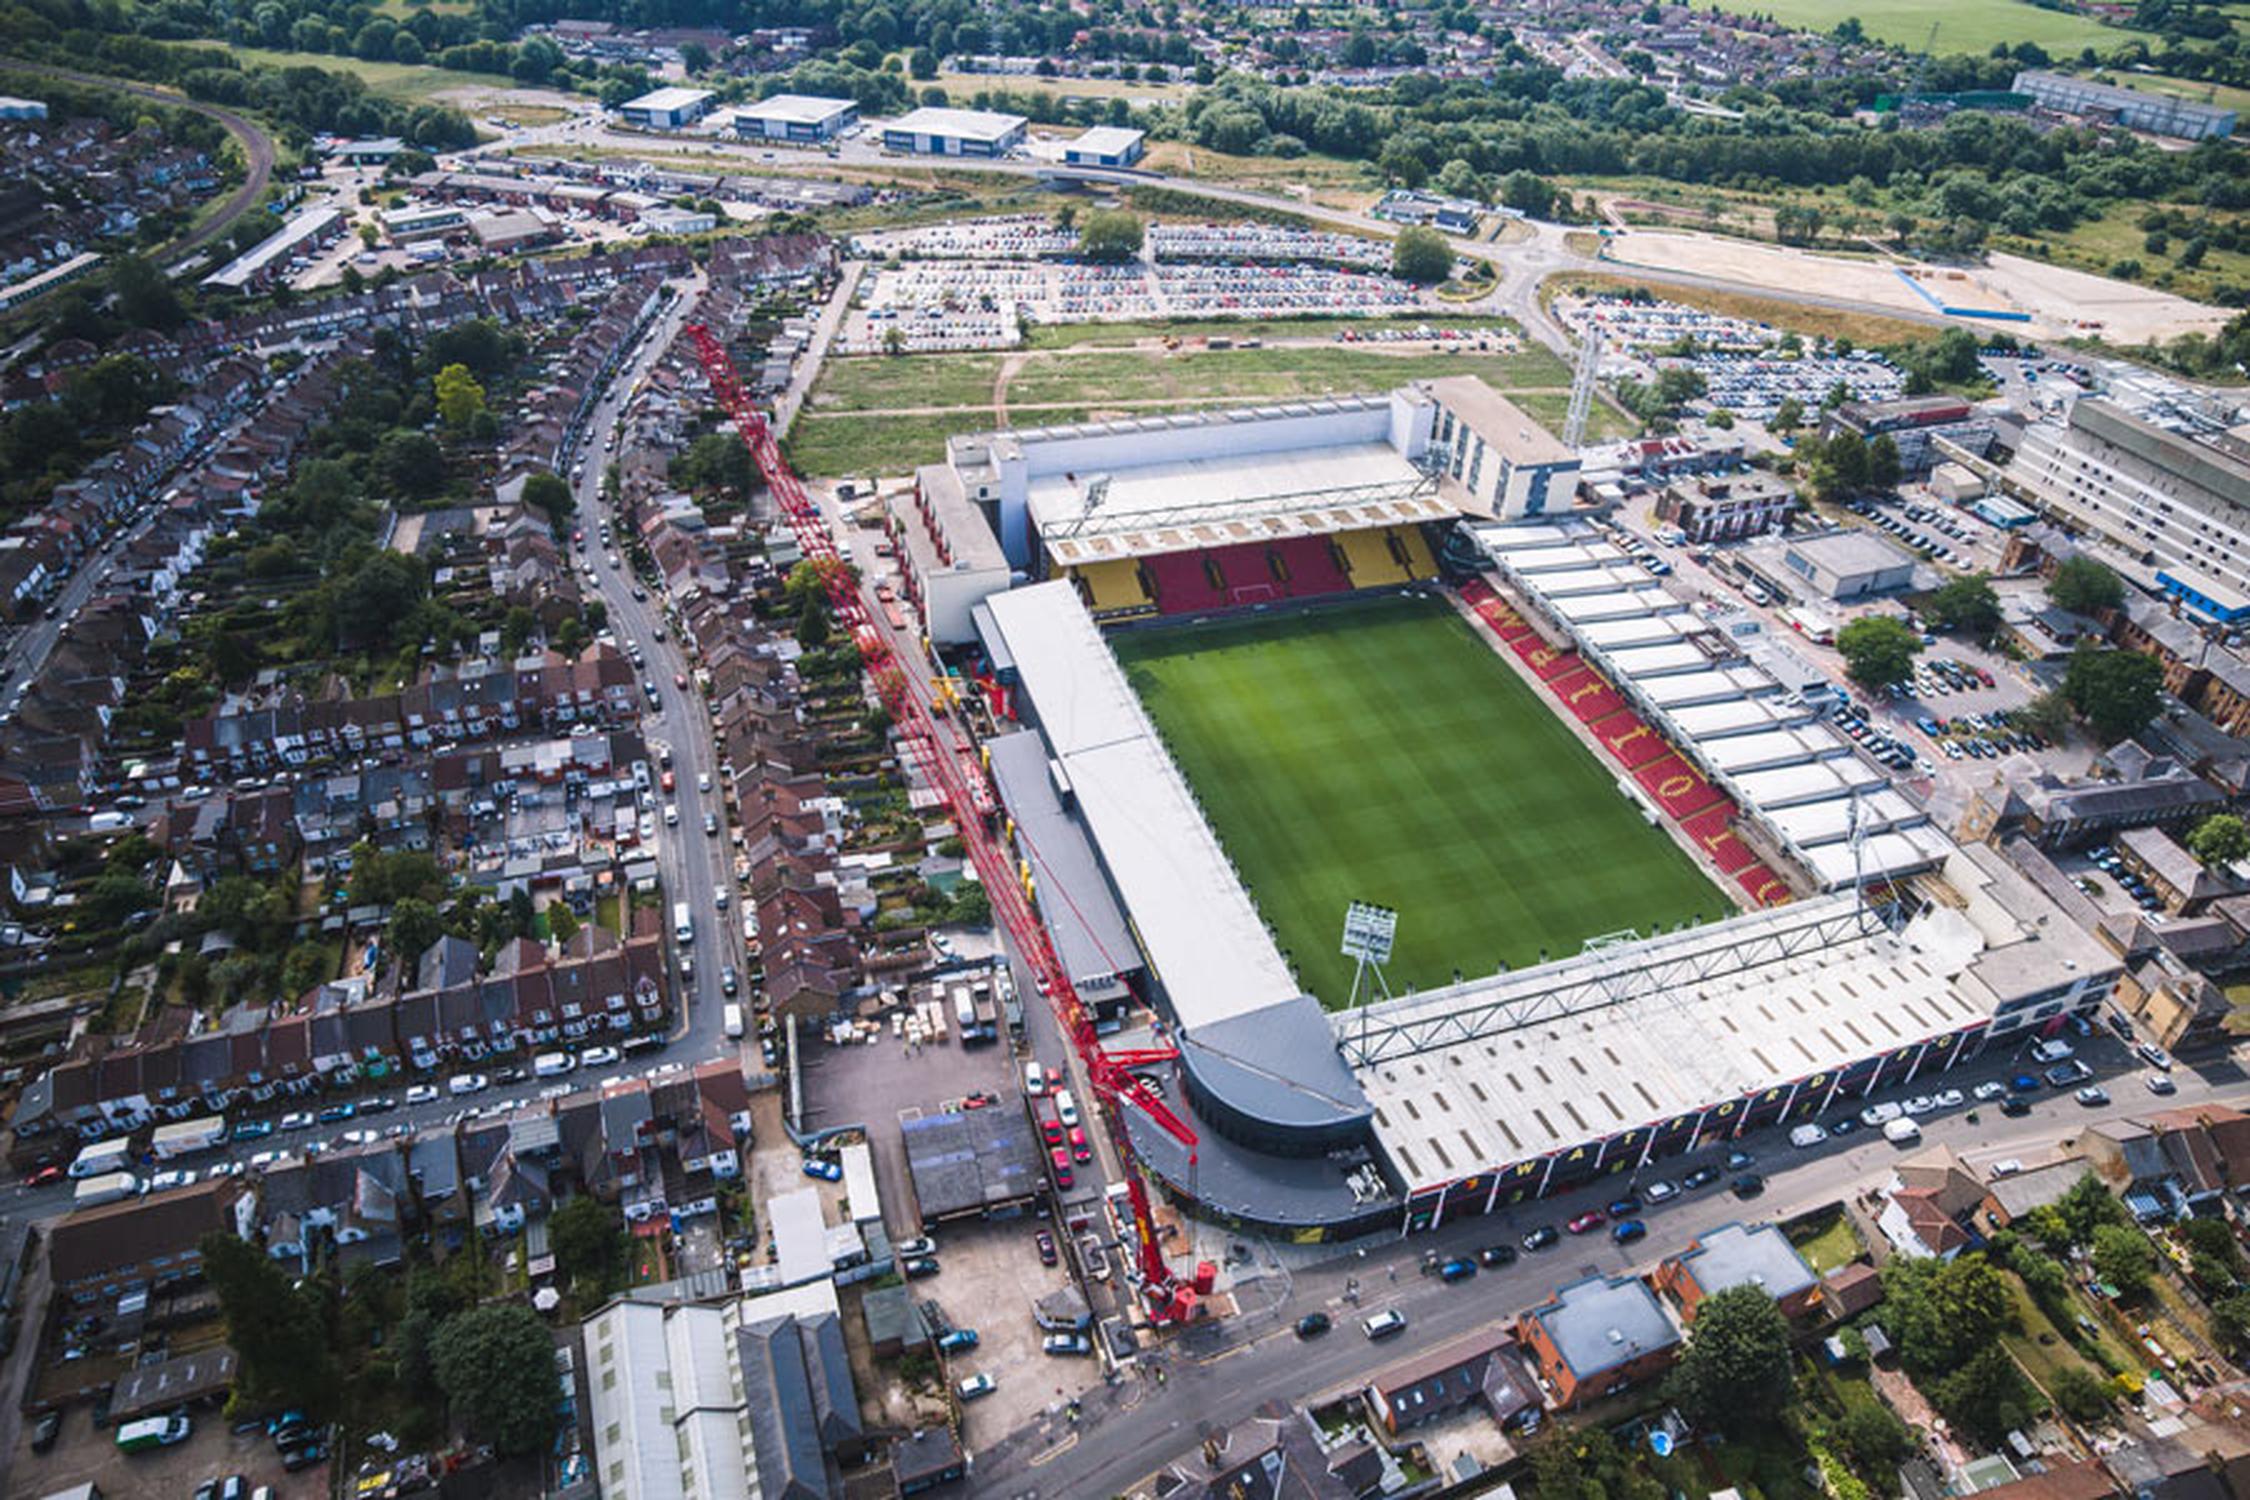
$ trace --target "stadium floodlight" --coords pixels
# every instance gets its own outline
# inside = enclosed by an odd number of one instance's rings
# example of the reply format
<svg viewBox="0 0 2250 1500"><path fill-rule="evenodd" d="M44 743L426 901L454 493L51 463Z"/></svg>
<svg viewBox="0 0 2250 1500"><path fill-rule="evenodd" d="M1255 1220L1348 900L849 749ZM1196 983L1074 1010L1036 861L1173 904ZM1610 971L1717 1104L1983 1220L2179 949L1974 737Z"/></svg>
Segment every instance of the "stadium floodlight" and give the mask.
<svg viewBox="0 0 2250 1500"><path fill-rule="evenodd" d="M1377 990L1386 999L1392 998L1383 969L1392 954L1397 923L1397 912L1393 909L1354 899L1347 905L1340 952L1355 961L1354 977L1347 1008L1361 1008L1363 1030L1366 1023L1364 1006ZM1362 991L1370 969L1373 974L1373 983L1363 1000Z"/></svg>

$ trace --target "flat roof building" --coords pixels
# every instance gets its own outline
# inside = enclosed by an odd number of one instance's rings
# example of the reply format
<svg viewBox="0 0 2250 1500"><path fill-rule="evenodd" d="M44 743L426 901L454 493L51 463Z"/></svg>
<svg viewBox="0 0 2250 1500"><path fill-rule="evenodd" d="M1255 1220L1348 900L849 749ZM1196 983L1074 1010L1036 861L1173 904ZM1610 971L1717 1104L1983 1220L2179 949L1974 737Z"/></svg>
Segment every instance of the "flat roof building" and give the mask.
<svg viewBox="0 0 2250 1500"><path fill-rule="evenodd" d="M1775 1301L1786 1317L1795 1318L1810 1312L1819 1298L1820 1282L1777 1225L1763 1223L1747 1225L1738 1222L1722 1225L1697 1237L1686 1250L1663 1261L1655 1274L1656 1285L1678 1303L1683 1321L1692 1324L1702 1300L1723 1290L1742 1285L1754 1285Z"/></svg>
<svg viewBox="0 0 2250 1500"><path fill-rule="evenodd" d="M997 1108L953 1113L938 1113L900 1122L917 1216L925 1227L951 1218L978 1217L1015 1210L1036 1197L1044 1187L1045 1160L1028 1118L1018 1109Z"/></svg>
<svg viewBox="0 0 2250 1500"><path fill-rule="evenodd" d="M995 158L1003 156L1023 142L1028 122L1025 117L989 111L924 106L883 126L883 144L887 150L929 155Z"/></svg>
<svg viewBox="0 0 2250 1500"><path fill-rule="evenodd" d="M2231 137L2237 118L2236 111L2209 104L2037 70L2023 70L2016 75L2011 90L2029 96L2046 109L2113 120L2127 128L2189 140Z"/></svg>
<svg viewBox="0 0 2250 1500"><path fill-rule="evenodd" d="M971 612L980 601L1009 586L1012 569L982 510L969 499L956 469L944 464L920 467L912 491L894 494L885 501L888 534L897 545L901 584L907 601L919 615L920 632L938 644L955 645L975 640L976 629Z"/></svg>
<svg viewBox="0 0 2250 1500"><path fill-rule="evenodd" d="M2250 617L2250 444L2227 433L2198 437L2156 425L2110 402L2091 398L2074 402L2065 422L2040 422L2027 427L2006 475L2016 493L2156 566L2158 587L2208 620L2230 624Z"/></svg>
<svg viewBox="0 0 2250 1500"><path fill-rule="evenodd" d="M637 222L645 226L652 233L660 234L683 235L711 232L718 227L718 214L703 210L659 206L642 209L638 214Z"/></svg>
<svg viewBox="0 0 2250 1500"><path fill-rule="evenodd" d="M330 207L316 207L300 211L271 236L202 280L205 286L240 292L260 289L279 279L287 270L290 259L301 252L321 247L342 234L347 221L340 210Z"/></svg>
<svg viewBox="0 0 2250 1500"><path fill-rule="evenodd" d="M409 206L382 210L377 215L386 237L394 243L404 244L426 239L439 238L466 228L468 223L467 212L453 203Z"/></svg>
<svg viewBox="0 0 2250 1500"><path fill-rule="evenodd" d="M100 264L102 257L97 251L81 251L60 262L0 287L0 312L10 309L91 272Z"/></svg>
<svg viewBox="0 0 2250 1500"><path fill-rule="evenodd" d="M1071 165L1120 168L1131 167L1145 155L1145 132L1137 129L1115 126L1099 126L1088 129L1064 147L1064 161Z"/></svg>
<svg viewBox="0 0 2250 1500"><path fill-rule="evenodd" d="M1517 1327L1518 1337L1548 1383L1557 1406L1568 1409L1668 1371L1677 1356L1681 1335L1650 1288L1637 1277L1605 1278L1597 1275L1563 1286L1547 1302L1522 1314Z"/></svg>
<svg viewBox="0 0 2250 1500"><path fill-rule="evenodd" d="M48 107L45 101L11 96L0 96L0 119L15 120L43 120L48 118Z"/></svg>
<svg viewBox="0 0 2250 1500"><path fill-rule="evenodd" d="M835 138L859 122L858 104L849 99L779 93L757 103L734 110L733 129L745 138L788 142L824 142Z"/></svg>
<svg viewBox="0 0 2250 1500"><path fill-rule="evenodd" d="M618 107L618 113L625 122L653 129L680 129L702 118L709 109L714 96L712 91L678 87L657 88Z"/></svg>
<svg viewBox="0 0 2250 1500"><path fill-rule="evenodd" d="M1913 582L1914 556L1872 532L1854 528L1782 542L1771 552L1786 576L1779 578L1796 593L1808 593L1835 602L1906 589Z"/></svg>

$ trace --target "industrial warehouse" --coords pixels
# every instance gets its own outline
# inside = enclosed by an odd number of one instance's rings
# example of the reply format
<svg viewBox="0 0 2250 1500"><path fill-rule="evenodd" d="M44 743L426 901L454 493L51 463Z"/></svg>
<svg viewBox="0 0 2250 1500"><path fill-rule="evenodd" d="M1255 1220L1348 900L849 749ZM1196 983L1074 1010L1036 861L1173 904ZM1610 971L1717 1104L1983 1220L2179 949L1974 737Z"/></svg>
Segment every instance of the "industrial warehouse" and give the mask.
<svg viewBox="0 0 2250 1500"><path fill-rule="evenodd" d="M2090 1010L2110 993L2121 966L1990 850L1959 847L1846 756L1783 684L1792 674L1724 651L1610 565L1599 537L1548 517L1567 485L1552 439L1514 429L1500 399L1448 380L1362 400L954 440L947 465L923 470L908 522L984 532L993 563L967 612L1017 718L1040 742L996 778L1023 871L1088 1006L1129 985L1180 1051L1176 1083L1200 1126L1197 1152L1128 1109L1135 1152L1187 1205L1220 1221L1311 1239L1418 1228L1546 1195L1949 1068L1998 1038ZM1396 993L1327 982L1257 850L1222 837L1172 734L1135 687L1143 632L1237 628L1214 613L1249 604L1275 640L1297 627L1349 633L1376 598L1435 611L1437 558L1466 583L1446 609L1473 616L1488 655L1521 657L1526 677L1565 673L1545 707L1592 730L1623 713L1662 761L1595 763L1603 784L1562 815L1591 820L1625 808L1653 844L1619 844L1626 865L1695 854L1707 894L1693 916L1634 930L1629 903L1610 931L1579 930L1558 950ZM1566 857L1479 888L1496 928L1538 887L1582 877ZM1353 534L1398 540L1380 582L1301 565L1305 542L1349 562ZM1406 816L1380 758L1355 767L1367 800ZM1402 956L1424 901L1395 912ZM1006 589L1010 564L1049 581ZM1510 774L1488 744L1485 776ZM1583 742L1548 754L1596 760Z"/></svg>

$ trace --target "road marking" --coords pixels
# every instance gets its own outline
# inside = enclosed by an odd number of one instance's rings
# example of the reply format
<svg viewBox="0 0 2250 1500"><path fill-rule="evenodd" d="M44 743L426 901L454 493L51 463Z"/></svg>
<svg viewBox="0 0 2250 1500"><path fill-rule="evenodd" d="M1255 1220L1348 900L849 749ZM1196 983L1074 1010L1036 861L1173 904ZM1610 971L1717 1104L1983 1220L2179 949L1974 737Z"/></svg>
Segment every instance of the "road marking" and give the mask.
<svg viewBox="0 0 2250 1500"><path fill-rule="evenodd" d="M1063 1440L1052 1447L1027 1459L1027 1466L1035 1468L1040 1467L1062 1456L1078 1444L1081 1434L1075 1430Z"/></svg>

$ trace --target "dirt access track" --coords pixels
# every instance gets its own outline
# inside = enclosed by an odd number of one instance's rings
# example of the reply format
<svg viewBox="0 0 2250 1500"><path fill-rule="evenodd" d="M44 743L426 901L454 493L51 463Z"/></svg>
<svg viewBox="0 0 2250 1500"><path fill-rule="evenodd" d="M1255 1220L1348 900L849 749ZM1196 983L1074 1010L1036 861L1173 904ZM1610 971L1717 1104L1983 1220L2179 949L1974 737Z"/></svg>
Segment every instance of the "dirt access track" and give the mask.
<svg viewBox="0 0 2250 1500"><path fill-rule="evenodd" d="M1964 317L1951 320L1970 328L2025 332L2042 337L2098 336L2122 346L2169 339L2191 332L2216 333L2232 315L2229 311L2121 281L1995 252L1983 267L1943 267L1903 259L1847 258L1699 233L1633 229L1607 239L1602 259L1613 264L1704 276L1762 290L1786 290L1848 300L1925 317L1941 304L2029 315L2030 322ZM1908 284L1910 276L1927 294Z"/></svg>

